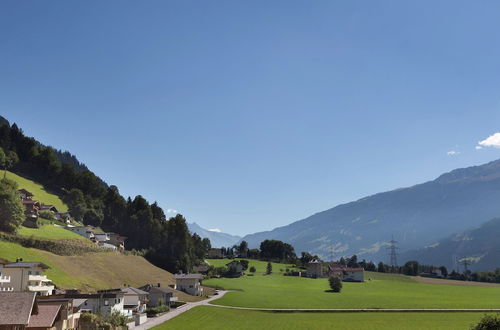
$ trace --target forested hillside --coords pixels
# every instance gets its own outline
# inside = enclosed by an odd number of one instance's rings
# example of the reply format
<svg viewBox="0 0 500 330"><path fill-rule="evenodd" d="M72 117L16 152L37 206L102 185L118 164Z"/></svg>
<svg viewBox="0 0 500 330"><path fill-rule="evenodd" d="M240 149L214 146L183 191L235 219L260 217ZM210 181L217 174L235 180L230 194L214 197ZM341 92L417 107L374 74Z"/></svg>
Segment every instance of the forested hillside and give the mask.
<svg viewBox="0 0 500 330"><path fill-rule="evenodd" d="M52 192L61 197L68 207L73 217L86 224L102 227L106 231L112 231L128 237L126 244L127 249L143 250L147 259L155 264L172 272L188 271L203 258L206 250L210 245L209 239L202 240L198 235L189 233L185 219L181 214L168 220L163 211L156 202L151 204L139 195L132 199L123 197L116 186L108 186L100 178L78 161L76 157L66 152L62 152L41 143L34 138L25 136L22 130L15 124L10 125L6 119L0 117L0 146L5 156L2 165L15 173L39 183Z"/></svg>

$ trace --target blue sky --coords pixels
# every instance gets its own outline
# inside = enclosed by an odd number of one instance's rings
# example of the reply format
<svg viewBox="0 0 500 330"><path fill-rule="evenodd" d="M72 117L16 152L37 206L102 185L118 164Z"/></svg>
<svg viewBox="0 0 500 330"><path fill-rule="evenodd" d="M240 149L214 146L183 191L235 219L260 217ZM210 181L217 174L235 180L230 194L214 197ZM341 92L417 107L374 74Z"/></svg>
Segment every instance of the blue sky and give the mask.
<svg viewBox="0 0 500 330"><path fill-rule="evenodd" d="M176 210L206 228L216 228L239 235L274 228L369 194L423 182L455 168L483 163L500 158L500 138L488 140L480 150L477 144L500 130L500 21L498 15L500 4L496 1L244 1L95 1L2 1L0 7L0 114L24 129L25 133L57 148L71 151L107 182L118 186L124 196L140 194L152 201L157 200L163 208Z"/></svg>

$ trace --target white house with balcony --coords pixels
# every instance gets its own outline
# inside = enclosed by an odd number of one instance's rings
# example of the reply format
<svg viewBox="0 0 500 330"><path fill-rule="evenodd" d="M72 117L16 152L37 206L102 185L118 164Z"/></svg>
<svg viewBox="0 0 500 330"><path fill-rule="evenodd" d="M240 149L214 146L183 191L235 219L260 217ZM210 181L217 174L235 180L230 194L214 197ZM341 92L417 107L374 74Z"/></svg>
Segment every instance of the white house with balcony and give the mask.
<svg viewBox="0 0 500 330"><path fill-rule="evenodd" d="M0 264L0 292L4 292L13 291L13 287L10 284L10 276L4 274L3 269L3 264Z"/></svg>
<svg viewBox="0 0 500 330"><path fill-rule="evenodd" d="M7 286L0 282L1 285L12 289L8 291L30 291L35 293L40 296L46 296L51 295L54 289L54 285L52 285L51 280L46 277L43 272L50 267L40 262L27 262L17 261L10 263L3 263L0 268L2 276L6 279L9 278L10 282Z"/></svg>
<svg viewBox="0 0 500 330"><path fill-rule="evenodd" d="M201 280L203 279L203 275L199 274L175 274L174 277L176 283L174 288L177 290L182 291L190 295L198 296L202 295L203 291L201 284Z"/></svg>

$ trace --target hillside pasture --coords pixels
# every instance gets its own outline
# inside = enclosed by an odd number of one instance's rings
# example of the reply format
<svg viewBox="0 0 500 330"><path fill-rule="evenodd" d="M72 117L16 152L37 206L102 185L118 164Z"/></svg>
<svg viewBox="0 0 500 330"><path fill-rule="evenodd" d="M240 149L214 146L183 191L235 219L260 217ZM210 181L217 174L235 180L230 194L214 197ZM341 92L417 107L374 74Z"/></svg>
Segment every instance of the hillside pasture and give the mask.
<svg viewBox="0 0 500 330"><path fill-rule="evenodd" d="M15 181L17 184L19 189L23 188L33 193L33 199L47 205L52 205L56 207L58 211L63 212L68 211L68 207L58 196L47 191L45 189L43 186L31 180L27 179L9 171L6 171L6 177L11 180ZM1 174L3 177L3 170Z"/></svg>
<svg viewBox="0 0 500 330"><path fill-rule="evenodd" d="M120 288L125 284L136 287L144 285L161 283L164 287L174 283L172 274L151 264L141 256L127 255L119 252L91 253L81 256L64 256L56 255L46 251L23 247L17 244L0 240L0 259L8 261L14 261L18 258L23 258L24 261L39 261L46 264L51 268L46 271L46 274L58 288L69 289L79 289L85 292L89 292L101 289ZM193 297L181 292L175 292L181 301L195 301L201 298Z"/></svg>
<svg viewBox="0 0 500 330"><path fill-rule="evenodd" d="M315 309L340 308L356 309L361 308L499 308L500 287L479 287L452 285L438 285L415 282L414 278L402 275L365 272L365 283L351 283L345 282L341 293L333 293L329 292L328 280L324 278L320 279L315 279L287 276L277 273L269 275L258 273L254 276L245 276L238 278L215 278L204 281L205 285L234 291L213 302L218 305L261 308L311 308ZM283 264L281 268L287 267Z"/></svg>
<svg viewBox="0 0 500 330"><path fill-rule="evenodd" d="M235 310L208 306L200 306L186 312L153 329L158 330L181 329L199 329L210 330L239 329L245 330L262 329L313 330L319 329L358 330L368 329L373 330L391 329L406 330L428 329L439 330L453 330L470 329L471 325L478 322L483 314L479 313L387 313L380 312L370 313L279 313L239 310Z"/></svg>
<svg viewBox="0 0 500 330"><path fill-rule="evenodd" d="M42 226L38 228L28 228L22 226L18 228L17 233L22 236L29 237L33 237L43 239L59 240L63 239L74 240L86 241L91 242L84 237L70 231L60 226L50 225L52 224L48 224Z"/></svg>

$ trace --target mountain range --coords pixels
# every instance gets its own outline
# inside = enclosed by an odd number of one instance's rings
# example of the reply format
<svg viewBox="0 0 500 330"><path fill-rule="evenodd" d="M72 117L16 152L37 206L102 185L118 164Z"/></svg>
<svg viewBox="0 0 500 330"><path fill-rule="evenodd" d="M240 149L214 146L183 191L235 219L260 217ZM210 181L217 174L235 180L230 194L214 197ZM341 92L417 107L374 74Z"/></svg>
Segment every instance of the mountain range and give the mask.
<svg viewBox="0 0 500 330"><path fill-rule="evenodd" d="M442 175L434 180L406 188L398 189L369 196L350 203L343 204L282 227L276 228L270 231L255 233L244 237L251 248L259 246L260 242L266 239L277 239L292 244L296 252L307 251L328 258L333 251L335 257L356 254L362 258L388 262L387 246L393 235L401 252L420 249L430 245L450 235L478 227L490 219L500 216L500 159L480 166L457 169Z"/></svg>
<svg viewBox="0 0 500 330"><path fill-rule="evenodd" d="M203 228L195 223L188 223L188 228L191 233L197 233L200 237L209 239L212 247L217 248L226 247L230 247L237 243L241 240L241 236L232 235L218 231L208 230Z"/></svg>
<svg viewBox="0 0 500 330"><path fill-rule="evenodd" d="M493 270L499 267L500 255L500 241L499 237L500 231L500 218L495 218L485 223L478 228L470 229L458 234L454 234L424 248L406 252L401 255L401 260L417 260L422 263L436 265L444 265L450 269L464 271L464 260L468 261L468 269L475 271Z"/></svg>

